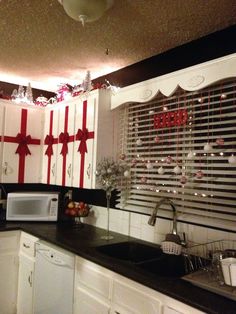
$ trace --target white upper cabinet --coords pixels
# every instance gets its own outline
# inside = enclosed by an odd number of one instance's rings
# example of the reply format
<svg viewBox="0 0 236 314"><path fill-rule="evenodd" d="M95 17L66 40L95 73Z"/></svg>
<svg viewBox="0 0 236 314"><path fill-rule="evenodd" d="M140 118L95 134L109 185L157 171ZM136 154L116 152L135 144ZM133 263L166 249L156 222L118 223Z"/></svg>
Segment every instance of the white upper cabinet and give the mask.
<svg viewBox="0 0 236 314"><path fill-rule="evenodd" d="M73 159L74 163L73 172L73 187L84 188L96 188L96 179L95 172L97 163L106 157L115 157L115 146L114 117L115 113L110 110L110 92L106 90L96 90L90 93L89 97L82 96L79 103L76 106L75 133L74 157Z"/></svg>
<svg viewBox="0 0 236 314"><path fill-rule="evenodd" d="M18 106L10 102L5 105L4 134L2 138L3 145L2 162L2 183L32 183L39 182L41 169L41 148L42 126L43 112L41 108L29 106Z"/></svg>
<svg viewBox="0 0 236 314"><path fill-rule="evenodd" d="M74 133L75 106L76 104L73 98L72 100L68 101L69 102L60 103L59 111L58 134L58 138L57 161L57 165L56 184L64 186L72 186L73 157L73 151L75 134Z"/></svg>
<svg viewBox="0 0 236 314"><path fill-rule="evenodd" d="M115 157L115 130L114 126L116 113L110 109L110 92L106 90L94 90L88 94L84 94L51 106L45 110L44 141L42 176L42 182L47 183L80 188L96 188L96 179L95 172L97 163L104 157ZM53 154L50 159L45 153L48 146L45 142L47 135L53 135ZM51 120L52 110L54 119L52 124Z"/></svg>
<svg viewBox="0 0 236 314"><path fill-rule="evenodd" d="M94 130L95 124L95 108L97 104L97 98L92 94L90 98L84 99L79 99L76 104L75 117L75 140L73 156L73 177L72 186L80 188L86 187L87 188L92 188L92 178L93 166L94 144L94 138L95 134Z"/></svg>
<svg viewBox="0 0 236 314"><path fill-rule="evenodd" d="M0 108L0 165L4 165L3 164L2 161L2 157L3 143L4 127L4 117L5 109L4 105L1 105ZM2 171L4 170L4 166L0 167L0 179L2 176Z"/></svg>
<svg viewBox="0 0 236 314"><path fill-rule="evenodd" d="M42 158L42 183L49 184L56 184L56 170L57 161L58 139L58 124L59 112L58 108L53 109L52 107L51 109L45 108L44 131L43 143Z"/></svg>

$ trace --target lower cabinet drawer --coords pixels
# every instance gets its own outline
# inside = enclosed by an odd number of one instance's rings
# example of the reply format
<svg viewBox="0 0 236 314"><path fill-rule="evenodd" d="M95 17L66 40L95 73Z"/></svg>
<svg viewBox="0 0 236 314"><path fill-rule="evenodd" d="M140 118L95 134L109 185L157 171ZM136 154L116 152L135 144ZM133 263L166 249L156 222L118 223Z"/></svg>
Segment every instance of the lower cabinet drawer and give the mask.
<svg viewBox="0 0 236 314"><path fill-rule="evenodd" d="M124 313L147 314L145 313L152 314L162 314L162 305L160 301L153 297L148 294L145 290L136 288L136 286L130 285L125 282L118 280L114 280L113 287L113 294L112 299L115 304L117 304L117 310L113 311L118 313L123 314L118 307L119 306L124 309Z"/></svg>
<svg viewBox="0 0 236 314"><path fill-rule="evenodd" d="M75 289L75 293L74 298L75 298L74 307L74 314L109 314L110 312L110 305L103 302L90 293L84 289L80 288L76 288L78 289Z"/></svg>

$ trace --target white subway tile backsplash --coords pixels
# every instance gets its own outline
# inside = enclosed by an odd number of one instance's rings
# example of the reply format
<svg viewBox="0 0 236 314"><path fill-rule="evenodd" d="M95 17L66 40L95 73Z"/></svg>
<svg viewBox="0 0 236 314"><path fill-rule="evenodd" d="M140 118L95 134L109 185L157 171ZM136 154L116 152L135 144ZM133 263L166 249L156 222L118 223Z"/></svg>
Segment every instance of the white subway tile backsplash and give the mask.
<svg viewBox="0 0 236 314"><path fill-rule="evenodd" d="M141 227L141 223L142 219L141 220L142 215L135 213L131 213L131 224L132 226L140 228Z"/></svg>
<svg viewBox="0 0 236 314"><path fill-rule="evenodd" d="M128 235L148 241L160 244L164 240L167 233L171 233L173 224L172 221L158 218L155 226L148 225L149 216L136 213L130 213L122 210L110 209L110 230ZM236 240L236 234L212 229L199 226L192 225L185 223L177 223L177 230L182 239L184 231L188 242L199 244L225 239L226 240ZM92 211L89 217L83 219L84 222L98 227L106 229L107 225L107 210L105 207L93 206Z"/></svg>
<svg viewBox="0 0 236 314"><path fill-rule="evenodd" d="M141 228L135 227L136 226L131 226L130 229L130 236L133 237L140 239L141 237Z"/></svg>
<svg viewBox="0 0 236 314"><path fill-rule="evenodd" d="M144 240L151 242L155 242L155 228L151 226L142 224L141 227L141 239Z"/></svg>

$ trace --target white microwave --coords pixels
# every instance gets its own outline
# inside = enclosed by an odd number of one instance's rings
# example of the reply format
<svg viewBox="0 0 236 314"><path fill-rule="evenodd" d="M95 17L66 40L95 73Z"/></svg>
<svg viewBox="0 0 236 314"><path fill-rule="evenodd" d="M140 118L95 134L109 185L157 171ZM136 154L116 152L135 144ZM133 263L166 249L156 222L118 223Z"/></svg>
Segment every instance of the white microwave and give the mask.
<svg viewBox="0 0 236 314"><path fill-rule="evenodd" d="M6 216L6 220L11 221L57 221L58 214L59 193L55 192L14 192L12 193L8 193L7 199Z"/></svg>

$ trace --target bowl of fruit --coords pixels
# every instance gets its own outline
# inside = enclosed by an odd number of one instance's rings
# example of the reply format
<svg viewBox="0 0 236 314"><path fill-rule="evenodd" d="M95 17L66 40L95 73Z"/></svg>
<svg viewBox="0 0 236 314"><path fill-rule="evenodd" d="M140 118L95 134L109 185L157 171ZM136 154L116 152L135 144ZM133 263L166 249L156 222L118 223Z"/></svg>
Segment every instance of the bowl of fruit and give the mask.
<svg viewBox="0 0 236 314"><path fill-rule="evenodd" d="M88 204L81 201L80 202L70 201L69 201L65 210L65 214L69 216L74 218L73 220L76 226L77 225L82 225L81 218L82 217L87 217L91 208Z"/></svg>

